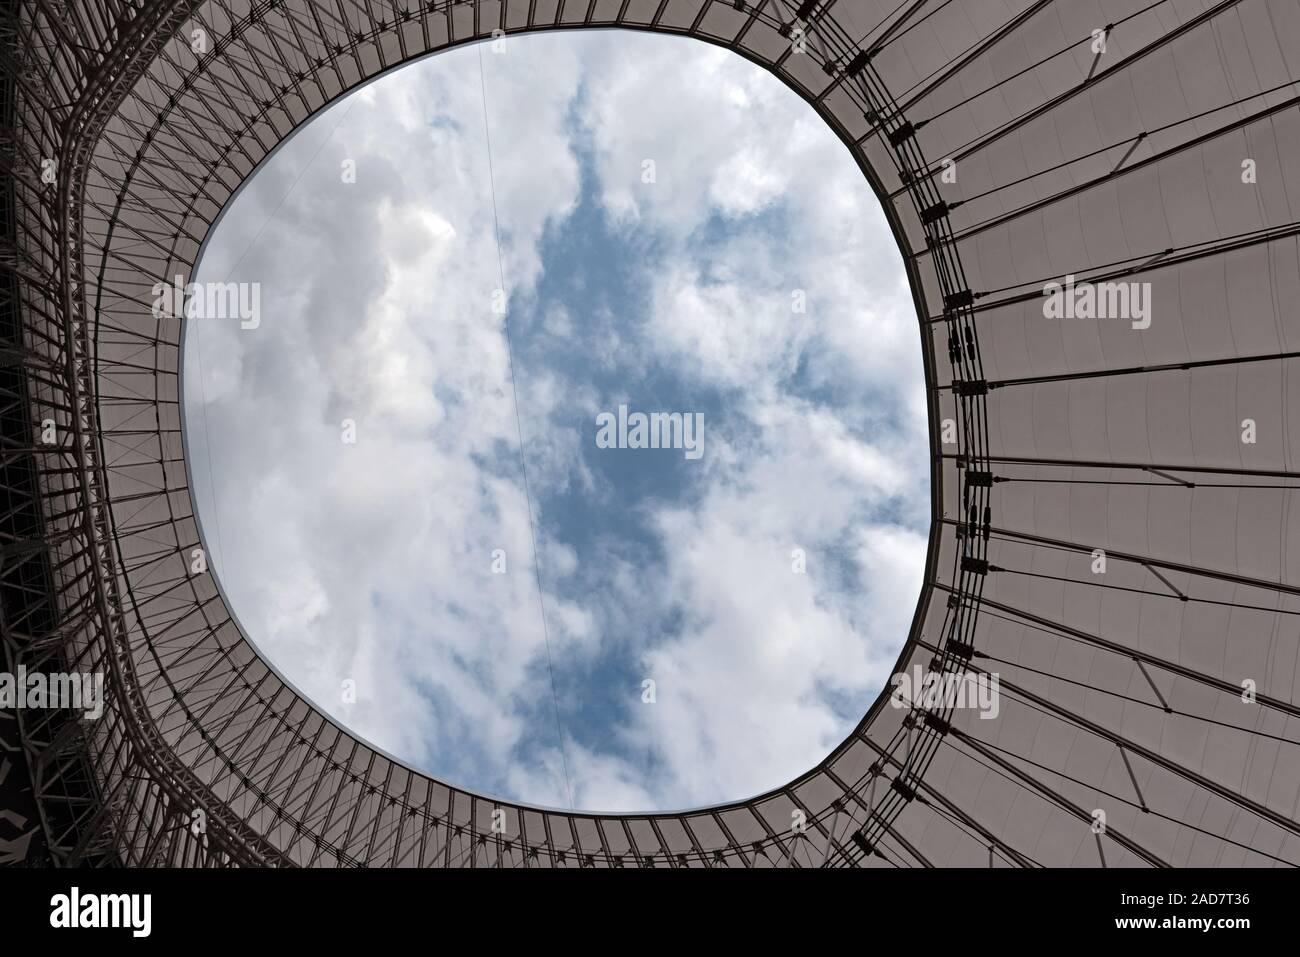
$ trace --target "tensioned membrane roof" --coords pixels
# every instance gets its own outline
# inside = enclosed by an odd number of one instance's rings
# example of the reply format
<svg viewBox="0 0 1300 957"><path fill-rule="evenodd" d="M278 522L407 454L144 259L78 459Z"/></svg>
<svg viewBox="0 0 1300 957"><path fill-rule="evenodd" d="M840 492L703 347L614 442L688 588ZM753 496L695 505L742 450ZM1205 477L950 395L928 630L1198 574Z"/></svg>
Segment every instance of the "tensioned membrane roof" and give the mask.
<svg viewBox="0 0 1300 957"><path fill-rule="evenodd" d="M94 727L22 721L51 855L65 861L343 866L1040 866L1276 865L1300 863L1300 512L1292 512L1300 441L1300 315L1300 4L1292 0L807 0L551 0L130 3L17 2L21 60L11 79L19 159L12 206L25 402L69 433L63 446L34 450L46 615L31 615L6 591L6 640L12 660L63 661L106 669L113 698ZM152 286L190 272L203 239L232 193L296 126L352 87L415 56L503 32L615 26L687 35L725 46L771 70L814 106L850 149L886 207L914 287L930 400L934 519L924 588L898 670L999 676L997 717L964 707L894 707L883 693L848 739L806 776L749 801L676 814L600 815L515 806L429 779L356 740L289 688L242 635L210 575L190 573L197 531L180 433L179 321L151 316ZM1077 285L1119 283L1150 311L1103 318L1051 318L1043 289L1070 276ZM57 159L57 181L42 184L40 158Z"/></svg>

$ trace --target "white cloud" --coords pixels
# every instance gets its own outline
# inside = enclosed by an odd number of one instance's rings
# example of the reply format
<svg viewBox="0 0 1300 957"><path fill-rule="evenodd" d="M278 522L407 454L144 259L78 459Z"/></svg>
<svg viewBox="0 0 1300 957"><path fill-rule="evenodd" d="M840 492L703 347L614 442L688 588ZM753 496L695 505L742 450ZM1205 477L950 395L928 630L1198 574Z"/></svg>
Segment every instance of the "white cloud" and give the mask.
<svg viewBox="0 0 1300 957"><path fill-rule="evenodd" d="M883 215L842 144L776 80L723 50L657 37L567 34L511 40L500 57L484 53L494 175L487 177L477 50L456 50L367 86L361 104L339 103L292 141L237 201L205 256L201 278L233 278L263 281L263 322L256 331L208 322L190 341L186 366L189 441L201 517L233 606L257 646L309 697L377 745L465 784L544 804L565 804L564 762L581 806L603 809L677 807L747 796L807 769L841 740L883 684L907 630L924 560L928 469L919 342L909 293ZM517 450L523 431L533 494L571 491L605 505L621 496L585 464L581 433L556 423L575 408L589 421L605 398L592 384L552 369L517 370L518 423L502 319L490 308L499 281L492 199L494 183L513 322L545 276L542 239L579 201L579 138L591 144L601 204L622 226L658 240L643 265L651 309L642 324L603 315L598 337L583 341L571 303L539 319L544 333L603 369L669 367L726 396L722 417L710 419L695 499L638 506L665 559L645 566L603 542L586 552L557 537L545 514L539 543L549 636L541 629L532 539ZM582 695L583 681L617 682L598 728L568 729L563 763L555 746L545 646L548 639L564 695ZM641 703L640 679L657 681L658 702ZM342 419L357 421L357 444L340 442ZM342 679L357 681L357 704L340 702ZM357 183L339 181L344 158L357 160ZM656 159L657 183L640 182L643 159ZM791 549L806 549L807 574L792 571ZM793 289L807 291L807 313L791 310ZM492 573L495 549L505 554L507 574Z"/></svg>

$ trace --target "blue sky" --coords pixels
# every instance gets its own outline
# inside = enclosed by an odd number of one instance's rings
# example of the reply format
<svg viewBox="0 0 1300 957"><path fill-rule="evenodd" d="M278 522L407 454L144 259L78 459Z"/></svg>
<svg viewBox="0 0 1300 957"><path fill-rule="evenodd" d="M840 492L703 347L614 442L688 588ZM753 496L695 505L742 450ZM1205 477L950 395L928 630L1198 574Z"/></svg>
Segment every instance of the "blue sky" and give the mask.
<svg viewBox="0 0 1300 957"><path fill-rule="evenodd" d="M462 48L421 61L368 85L306 124L247 185L208 241L198 279L260 282L263 320L255 330L227 320L196 320L185 340L186 424L197 506L220 581L249 637L291 682L337 719L402 760L459 784L527 803L604 810L673 809L750 796L811 767L846 735L884 684L907 631L921 581L929 502L921 354L910 294L881 210L846 149L796 95L739 57L689 40L602 31L509 38L500 50ZM597 447L596 415L629 409L703 413L705 453ZM491 309L499 279L493 193L508 311ZM342 420L356 422L356 444L340 441ZM642 701L644 680L655 681L655 702ZM344 162L355 162L356 182L342 182ZM485 100L494 174L488 177Z"/></svg>

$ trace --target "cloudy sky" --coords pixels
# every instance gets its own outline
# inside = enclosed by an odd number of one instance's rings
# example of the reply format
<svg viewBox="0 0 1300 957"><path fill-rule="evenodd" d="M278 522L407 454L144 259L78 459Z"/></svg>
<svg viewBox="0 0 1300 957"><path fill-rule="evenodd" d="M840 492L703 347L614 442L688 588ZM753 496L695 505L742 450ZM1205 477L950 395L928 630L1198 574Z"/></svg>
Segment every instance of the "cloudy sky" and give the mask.
<svg viewBox="0 0 1300 957"><path fill-rule="evenodd" d="M298 689L359 735L422 770L498 797L596 810L669 810L752 796L809 769L845 737L886 682L916 608L929 510L922 362L914 312L899 257L878 204L847 151L813 111L772 77L730 53L692 41L625 32L543 34L446 52L394 72L337 103L300 130L248 183L208 241L197 279L261 283L261 324L254 330L223 319L190 320L184 362L191 478L213 565L248 636ZM598 448L596 416L623 403L632 411L703 413L703 451Z"/></svg>

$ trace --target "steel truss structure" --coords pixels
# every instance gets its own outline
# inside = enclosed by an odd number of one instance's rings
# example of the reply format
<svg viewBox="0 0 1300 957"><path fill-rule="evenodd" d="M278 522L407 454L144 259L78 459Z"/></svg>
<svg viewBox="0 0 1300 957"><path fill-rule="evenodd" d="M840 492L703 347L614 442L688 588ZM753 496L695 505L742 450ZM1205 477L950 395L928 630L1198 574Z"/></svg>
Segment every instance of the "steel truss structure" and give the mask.
<svg viewBox="0 0 1300 957"><path fill-rule="evenodd" d="M0 579L5 669L104 671L110 694L103 719L15 708L0 723L0 860L74 865L671 867L1276 865L1300 863L1300 509L1296 509L1300 379L1300 4L1294 0L529 0L130 0L4 0L3 282L0 286ZM367 79L423 54L503 33L613 26L698 37L766 67L812 105L848 146L883 203L906 261L920 321L929 394L934 508L925 583L899 669L1000 675L1000 714L893 707L883 693L847 740L809 774L751 800L680 814L594 815L503 804L416 773L358 741L286 686L239 631L209 575L189 572L198 539L180 433L179 322L150 315L153 284L190 275L200 245L224 204L274 147L315 112ZM1064 280L1148 284L1151 325L1045 318L1043 288Z"/></svg>

